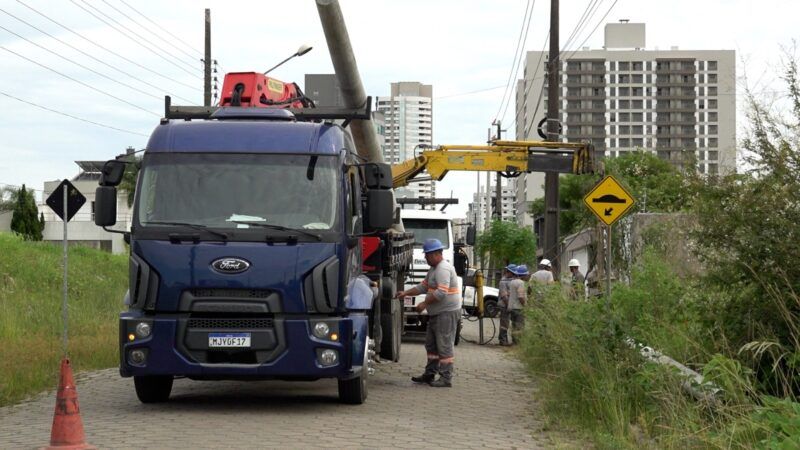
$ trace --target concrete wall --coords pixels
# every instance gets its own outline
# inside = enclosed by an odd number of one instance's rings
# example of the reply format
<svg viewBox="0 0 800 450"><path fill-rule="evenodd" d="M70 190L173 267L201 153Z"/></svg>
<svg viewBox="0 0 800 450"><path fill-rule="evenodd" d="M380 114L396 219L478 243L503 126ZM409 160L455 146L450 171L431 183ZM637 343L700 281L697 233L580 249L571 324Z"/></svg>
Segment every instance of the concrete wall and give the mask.
<svg viewBox="0 0 800 450"><path fill-rule="evenodd" d="M0 232L10 232L10 226L13 215L13 211L5 211L0 213Z"/></svg>

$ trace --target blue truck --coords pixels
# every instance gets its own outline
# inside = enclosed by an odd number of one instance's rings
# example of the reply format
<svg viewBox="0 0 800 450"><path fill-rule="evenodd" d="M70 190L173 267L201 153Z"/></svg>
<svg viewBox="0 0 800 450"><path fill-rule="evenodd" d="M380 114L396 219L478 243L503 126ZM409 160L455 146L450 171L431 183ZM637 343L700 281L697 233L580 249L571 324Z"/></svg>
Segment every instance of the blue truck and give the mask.
<svg viewBox="0 0 800 450"><path fill-rule="evenodd" d="M346 124L351 120L369 118L370 102L360 111L289 107L292 101L275 107L225 106L183 110L167 103L165 116L152 133L139 165L130 231L125 231L130 247L130 285L125 300L128 308L119 317L120 374L133 379L138 398L145 403L168 401L175 377L203 380L232 379L256 380L265 379L302 380L337 378L340 401L351 404L363 403L367 395L367 381L375 354L396 361L399 357L403 320L402 303L393 298L398 286L402 286L412 259L414 235L391 229L400 220L393 196L390 166L363 161L358 155ZM107 229L116 223L117 187L130 160L122 157L106 162L96 194L95 223Z"/></svg>

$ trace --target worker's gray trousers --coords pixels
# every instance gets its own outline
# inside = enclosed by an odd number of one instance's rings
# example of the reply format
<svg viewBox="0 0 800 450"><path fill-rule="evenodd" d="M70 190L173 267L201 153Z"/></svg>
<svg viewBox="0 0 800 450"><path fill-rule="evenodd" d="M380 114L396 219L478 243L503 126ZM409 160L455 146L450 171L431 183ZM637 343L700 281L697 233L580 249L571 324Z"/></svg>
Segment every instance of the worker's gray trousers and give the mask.
<svg viewBox="0 0 800 450"><path fill-rule="evenodd" d="M428 359L425 369L425 375L434 375L438 372L441 377L448 380L452 379L453 374L454 346L458 322L461 316L461 310L443 312L433 316L429 316L425 344Z"/></svg>

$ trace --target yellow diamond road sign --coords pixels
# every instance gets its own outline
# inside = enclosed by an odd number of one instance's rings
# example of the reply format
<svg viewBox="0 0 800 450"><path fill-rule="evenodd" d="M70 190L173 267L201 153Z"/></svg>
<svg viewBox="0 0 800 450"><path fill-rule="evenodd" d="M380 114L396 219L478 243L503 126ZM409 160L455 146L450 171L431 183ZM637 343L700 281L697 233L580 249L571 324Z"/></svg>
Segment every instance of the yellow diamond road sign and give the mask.
<svg viewBox="0 0 800 450"><path fill-rule="evenodd" d="M634 205L635 201L631 194L612 176L607 176L597 184L583 199L586 205L601 221L610 226L621 217Z"/></svg>

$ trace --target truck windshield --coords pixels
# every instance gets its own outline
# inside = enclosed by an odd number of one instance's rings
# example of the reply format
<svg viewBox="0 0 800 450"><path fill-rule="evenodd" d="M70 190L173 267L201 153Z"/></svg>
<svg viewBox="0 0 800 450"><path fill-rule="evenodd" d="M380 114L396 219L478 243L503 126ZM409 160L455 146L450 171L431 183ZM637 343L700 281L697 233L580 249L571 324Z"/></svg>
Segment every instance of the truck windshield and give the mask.
<svg viewBox="0 0 800 450"><path fill-rule="evenodd" d="M448 220L412 219L403 219L403 224L406 231L414 233L416 247L421 247L426 239L434 238L440 240L446 248L450 247L449 243Z"/></svg>
<svg viewBox="0 0 800 450"><path fill-rule="evenodd" d="M156 153L145 156L139 183L137 220L142 226L147 227L149 222L179 222L217 228L261 228L260 223L295 229L331 230L337 222L339 159L333 156L269 154L265 155L243 154Z"/></svg>

